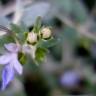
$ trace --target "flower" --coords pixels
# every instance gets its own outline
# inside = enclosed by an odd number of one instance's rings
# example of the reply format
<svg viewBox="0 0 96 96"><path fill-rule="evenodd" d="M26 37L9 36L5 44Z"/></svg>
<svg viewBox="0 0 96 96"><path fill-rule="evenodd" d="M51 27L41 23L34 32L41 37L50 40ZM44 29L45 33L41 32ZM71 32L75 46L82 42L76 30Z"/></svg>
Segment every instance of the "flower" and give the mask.
<svg viewBox="0 0 96 96"><path fill-rule="evenodd" d="M8 43L10 44L5 44L4 46L6 50L5 54L1 56L0 57L0 64L4 65L4 68L2 74L2 85L1 89L4 90L7 86L14 78L15 73L18 73L20 76L22 73L23 69L21 65L18 60L18 53L20 49L20 46L17 45L13 43Z"/></svg>

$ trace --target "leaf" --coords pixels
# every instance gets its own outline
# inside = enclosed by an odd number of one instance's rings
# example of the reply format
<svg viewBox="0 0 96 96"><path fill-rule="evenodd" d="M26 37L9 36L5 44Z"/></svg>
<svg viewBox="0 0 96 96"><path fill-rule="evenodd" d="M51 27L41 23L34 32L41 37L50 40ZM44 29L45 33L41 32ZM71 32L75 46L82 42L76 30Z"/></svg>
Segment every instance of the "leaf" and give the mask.
<svg viewBox="0 0 96 96"><path fill-rule="evenodd" d="M21 22L20 26L23 33L24 32L29 32L29 30L24 22Z"/></svg>
<svg viewBox="0 0 96 96"><path fill-rule="evenodd" d="M24 65L26 62L26 55L22 53L19 53L18 58L21 64Z"/></svg>
<svg viewBox="0 0 96 96"><path fill-rule="evenodd" d="M81 23L85 22L88 17L87 11L85 7L82 3L83 2L80 2L76 0L74 1L76 2L74 2L72 7L74 16L76 17L74 18L77 22Z"/></svg>
<svg viewBox="0 0 96 96"><path fill-rule="evenodd" d="M50 48L49 47L50 53L56 61L61 61L62 59L63 46L62 42L58 44Z"/></svg>
<svg viewBox="0 0 96 96"><path fill-rule="evenodd" d="M11 37L13 36L6 36L4 37L0 37L0 54L2 54L3 53L5 49L4 48L4 44L11 43L9 42L14 42L13 38Z"/></svg>
<svg viewBox="0 0 96 96"><path fill-rule="evenodd" d="M17 33L21 32L21 28L17 25L15 24L11 24L11 30L16 33Z"/></svg>
<svg viewBox="0 0 96 96"><path fill-rule="evenodd" d="M42 47L46 48L49 48L54 46L58 44L59 42L60 44L60 39L56 39L52 38L48 40L41 40L38 44L37 46L40 47L44 46Z"/></svg>
<svg viewBox="0 0 96 96"><path fill-rule="evenodd" d="M82 36L79 40L80 46L81 44L84 48L89 49L90 47L91 42L92 44L92 40L90 40L90 39L83 36L83 38Z"/></svg>
<svg viewBox="0 0 96 96"><path fill-rule="evenodd" d="M56 0L54 3L61 9L62 7L62 11L67 12L65 13L70 13L72 10L72 2L73 4L72 0L64 0L60 1Z"/></svg>
<svg viewBox="0 0 96 96"><path fill-rule="evenodd" d="M44 15L45 17L48 12L50 8L50 4L48 3L42 2L38 2L40 3L36 3L33 5L32 3L32 5L27 7L27 8L24 9L24 13L21 19L21 21L23 21L25 25L26 23L27 28L28 27L32 26L35 22L38 16L41 16L43 19Z"/></svg>
<svg viewBox="0 0 96 96"><path fill-rule="evenodd" d="M59 13L59 17L61 14L61 17L66 16L70 18L72 18L70 19L77 23L84 23L84 21L86 21L88 17L88 12L86 11L88 11L86 7L85 8L84 4L81 4L83 3L79 0L62 0L60 3L59 0L54 1L56 2L52 2L55 3L57 6L57 10ZM57 14L58 16L58 13Z"/></svg>
<svg viewBox="0 0 96 96"><path fill-rule="evenodd" d="M16 33L17 38L22 42L20 43L24 43L24 42L26 38L26 34L25 34L27 30L28 33L28 30L26 26L22 23L23 24L19 26L15 24L11 24L11 30Z"/></svg>
<svg viewBox="0 0 96 96"><path fill-rule="evenodd" d="M38 16L34 25L33 32L39 33L38 32L40 31L41 25L41 18L42 17Z"/></svg>
<svg viewBox="0 0 96 96"><path fill-rule="evenodd" d="M10 35L6 36L0 37L0 46L2 46L7 43L14 42L13 37Z"/></svg>
<svg viewBox="0 0 96 96"><path fill-rule="evenodd" d="M60 34L62 35L62 39L67 40L71 43L70 44L74 45L75 43L76 45L78 39L77 35L78 37L77 33L78 34L76 30L67 26L63 29L65 30Z"/></svg>
<svg viewBox="0 0 96 96"><path fill-rule="evenodd" d="M39 48L41 47L37 48L36 53L36 57L35 58L36 62L40 63L43 62L47 51L45 48Z"/></svg>
<svg viewBox="0 0 96 96"><path fill-rule="evenodd" d="M4 49L4 44L11 43L9 42L14 42L14 39L11 33L12 32L8 32L11 31L5 27L1 25L0 28L0 52L1 54Z"/></svg>

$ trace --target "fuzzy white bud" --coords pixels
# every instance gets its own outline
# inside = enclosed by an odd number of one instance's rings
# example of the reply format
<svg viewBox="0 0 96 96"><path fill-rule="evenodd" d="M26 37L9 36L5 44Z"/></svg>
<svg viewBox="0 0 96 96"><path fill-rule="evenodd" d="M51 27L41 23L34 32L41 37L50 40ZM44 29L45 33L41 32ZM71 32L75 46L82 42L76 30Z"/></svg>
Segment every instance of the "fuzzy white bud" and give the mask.
<svg viewBox="0 0 96 96"><path fill-rule="evenodd" d="M52 33L50 29L48 28L43 28L41 31L42 38L45 39L50 38Z"/></svg>
<svg viewBox="0 0 96 96"><path fill-rule="evenodd" d="M37 41L37 34L33 32L29 32L31 33L28 33L27 41L32 44L36 43Z"/></svg>

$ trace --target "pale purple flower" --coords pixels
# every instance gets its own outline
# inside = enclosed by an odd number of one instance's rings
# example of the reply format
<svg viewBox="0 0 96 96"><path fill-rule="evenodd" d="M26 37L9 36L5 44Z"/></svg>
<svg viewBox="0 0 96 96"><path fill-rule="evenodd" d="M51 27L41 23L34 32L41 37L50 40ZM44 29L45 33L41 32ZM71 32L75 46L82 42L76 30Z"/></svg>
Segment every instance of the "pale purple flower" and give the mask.
<svg viewBox="0 0 96 96"><path fill-rule="evenodd" d="M20 49L20 47L13 43L8 43L10 44L5 44L4 46L6 50L6 53L4 55L0 56L0 64L4 65L4 68L2 74L2 88L1 86L2 90L4 90L9 83L13 80L15 73L18 73L20 76L22 73L23 69L21 64L19 63L18 58L18 52Z"/></svg>

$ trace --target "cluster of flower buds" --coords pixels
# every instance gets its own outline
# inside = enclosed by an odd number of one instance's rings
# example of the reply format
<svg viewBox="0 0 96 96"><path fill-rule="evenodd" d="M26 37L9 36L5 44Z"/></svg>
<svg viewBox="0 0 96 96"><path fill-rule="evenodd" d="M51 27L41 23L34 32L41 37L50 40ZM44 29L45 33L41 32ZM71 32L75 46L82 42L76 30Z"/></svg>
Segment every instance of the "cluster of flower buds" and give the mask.
<svg viewBox="0 0 96 96"><path fill-rule="evenodd" d="M37 43L38 43L38 41L42 39L45 40L49 40L50 39L52 34L51 30L47 27L43 28L42 28L39 33L35 32L33 32L33 31L28 33L27 40L28 43L34 45Z"/></svg>
<svg viewBox="0 0 96 96"><path fill-rule="evenodd" d="M38 46L40 42L38 41L46 42L51 39L52 35L51 37L52 34L50 28L46 27L41 27L41 25L38 21L35 25L32 31L31 32L27 32L26 37L23 32L22 34L22 37L18 37L19 35L20 31L19 33L18 31L15 35L14 31L15 33L15 30L11 31L8 29L4 27L0 27L10 33L14 38L12 38L12 40L14 39L15 43L13 42L11 42L7 44L4 43L4 47L6 51L3 55L0 56L0 64L5 65L5 66L2 73L2 84L1 88L3 91L6 87L14 78L15 73L18 73L20 76L23 72L23 68L22 63L24 59L23 57L27 54L31 55L32 59L32 60L39 61L41 60L42 62L42 57L43 59L47 48L44 48L44 46L40 47L37 47L37 44ZM19 27L17 25L13 25L14 28L15 26L15 29ZM22 57L20 54L18 53L22 53ZM36 53L38 54L40 55L36 55ZM20 39L25 38L22 40ZM38 20L39 20L38 18L37 22ZM17 36L16 34L17 34L18 34ZM38 50L40 51L37 51Z"/></svg>
<svg viewBox="0 0 96 96"><path fill-rule="evenodd" d="M40 40L46 40L46 41L50 39L52 36L51 37L52 33L51 35L51 31L48 27L42 28L40 28L42 29L37 31L39 32L35 32L33 31L28 33L27 36L27 45L26 43L27 47L30 47L25 49L29 49L32 50L31 53L29 51L30 56L31 54L32 59L35 59L36 57L37 44L38 44Z"/></svg>

